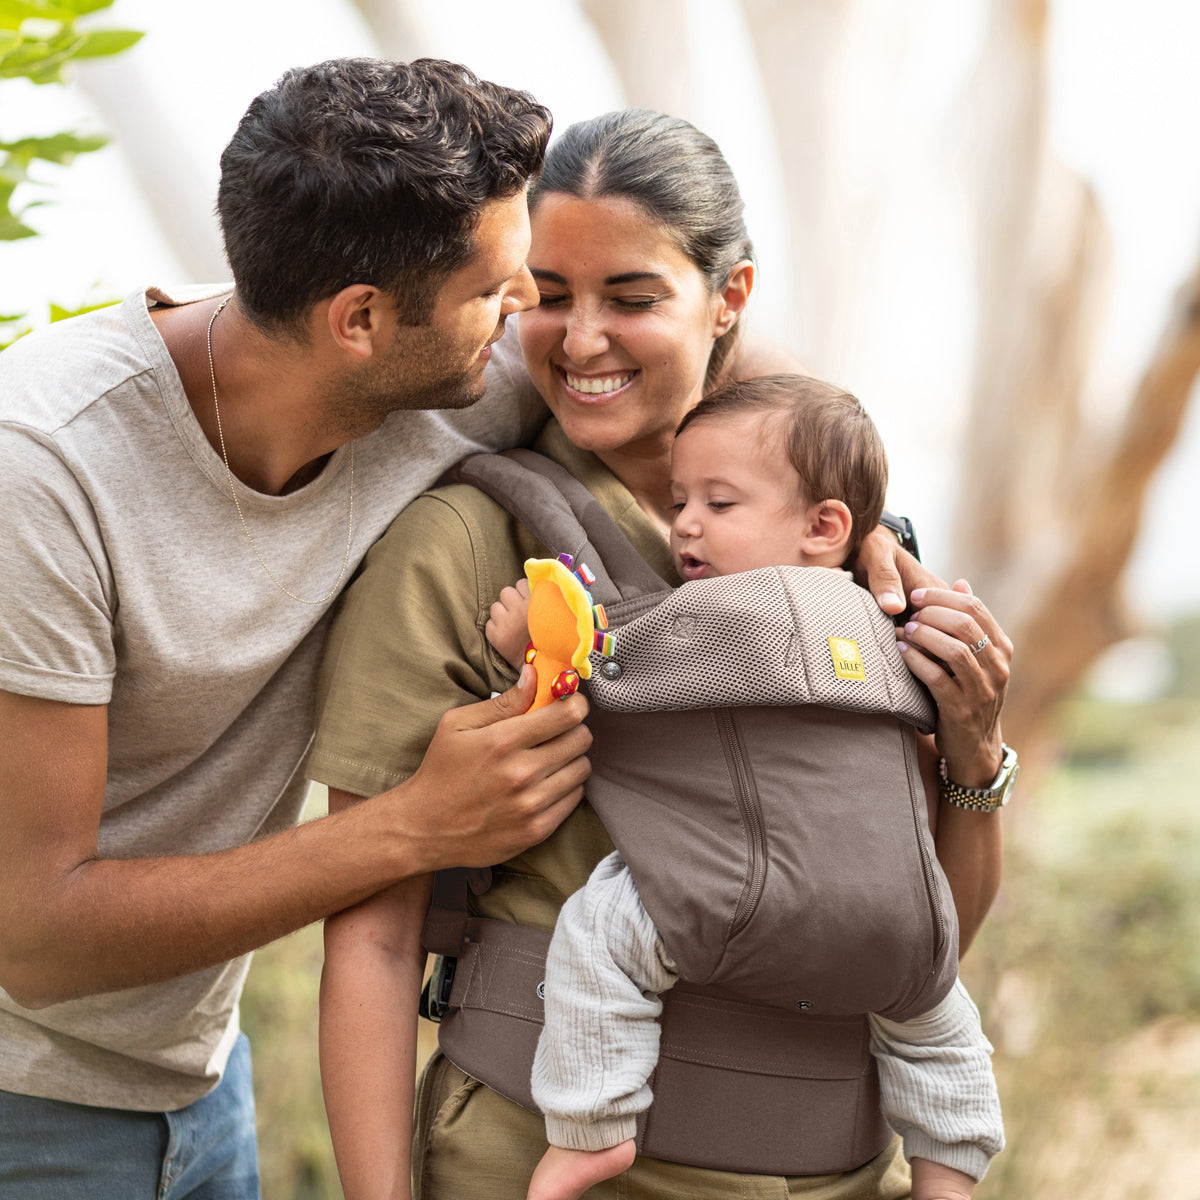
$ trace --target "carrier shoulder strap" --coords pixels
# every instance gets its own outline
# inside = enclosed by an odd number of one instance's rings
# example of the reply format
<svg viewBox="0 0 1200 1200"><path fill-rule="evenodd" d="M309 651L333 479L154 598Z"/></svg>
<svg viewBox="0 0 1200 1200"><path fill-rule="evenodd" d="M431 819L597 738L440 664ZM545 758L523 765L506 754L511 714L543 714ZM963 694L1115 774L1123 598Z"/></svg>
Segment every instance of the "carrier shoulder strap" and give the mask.
<svg viewBox="0 0 1200 1200"><path fill-rule="evenodd" d="M576 562L584 561L597 577L589 589L597 601L612 609L626 601L660 598L672 588L648 565L597 499L561 465L534 451L519 449L502 454L478 454L463 460L444 474L438 483L467 483L479 489L506 509L548 547L570 553ZM468 891L483 892L490 881L490 872L454 868L437 871L431 905L423 930L422 941L428 951L450 957L459 955L466 929Z"/></svg>
<svg viewBox="0 0 1200 1200"><path fill-rule="evenodd" d="M440 481L470 483L498 502L547 546L570 553L576 562L584 561L597 578L589 588L597 602L607 605L671 591L670 585L652 570L597 499L561 465L536 452L519 449L502 454L481 454L465 459L446 474Z"/></svg>

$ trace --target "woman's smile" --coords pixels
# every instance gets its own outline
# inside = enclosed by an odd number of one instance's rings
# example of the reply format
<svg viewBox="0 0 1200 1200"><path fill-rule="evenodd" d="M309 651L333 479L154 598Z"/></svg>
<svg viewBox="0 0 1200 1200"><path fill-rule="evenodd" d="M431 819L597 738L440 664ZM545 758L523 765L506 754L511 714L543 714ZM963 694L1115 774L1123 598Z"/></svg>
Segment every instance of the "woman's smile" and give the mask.
<svg viewBox="0 0 1200 1200"><path fill-rule="evenodd" d="M567 390L574 393L581 402L595 402L600 399L621 394L630 386L639 372L634 370L610 373L579 373L558 365L556 369Z"/></svg>

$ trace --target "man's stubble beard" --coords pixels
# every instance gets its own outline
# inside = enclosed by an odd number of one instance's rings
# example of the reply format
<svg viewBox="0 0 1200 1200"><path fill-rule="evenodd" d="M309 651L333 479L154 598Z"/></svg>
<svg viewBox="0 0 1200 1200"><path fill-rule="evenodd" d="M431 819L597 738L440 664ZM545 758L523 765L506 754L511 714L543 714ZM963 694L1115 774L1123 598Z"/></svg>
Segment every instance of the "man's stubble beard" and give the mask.
<svg viewBox="0 0 1200 1200"><path fill-rule="evenodd" d="M326 411L329 421L340 431L356 438L374 430L394 411L458 410L470 407L483 398L486 386L483 365L474 360L464 368L438 376L430 365L444 361L452 355L445 338L434 330L424 330L425 335L403 348L398 337L386 359L370 371L349 373L328 386Z"/></svg>

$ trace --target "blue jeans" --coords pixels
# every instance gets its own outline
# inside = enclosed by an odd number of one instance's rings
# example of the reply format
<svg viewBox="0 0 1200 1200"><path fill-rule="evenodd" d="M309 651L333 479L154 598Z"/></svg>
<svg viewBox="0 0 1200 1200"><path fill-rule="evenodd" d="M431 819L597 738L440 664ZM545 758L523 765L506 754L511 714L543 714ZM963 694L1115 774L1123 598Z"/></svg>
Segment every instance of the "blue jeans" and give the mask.
<svg viewBox="0 0 1200 1200"><path fill-rule="evenodd" d="M240 1035L219 1086L198 1101L176 1112L149 1113L91 1107L0 1091L0 1200L260 1200L253 1095L248 1041Z"/></svg>

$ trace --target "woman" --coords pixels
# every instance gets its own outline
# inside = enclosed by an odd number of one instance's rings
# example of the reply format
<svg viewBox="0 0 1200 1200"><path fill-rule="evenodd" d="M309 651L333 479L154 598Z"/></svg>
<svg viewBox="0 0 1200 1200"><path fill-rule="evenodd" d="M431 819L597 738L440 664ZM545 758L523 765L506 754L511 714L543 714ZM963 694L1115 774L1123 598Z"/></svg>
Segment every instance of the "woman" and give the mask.
<svg viewBox="0 0 1200 1200"><path fill-rule="evenodd" d="M529 263L543 299L519 324L526 371L555 416L535 447L563 464L597 497L656 572L675 581L665 534L670 519L669 454L674 428L706 388L724 373L753 373L758 364L737 346L738 324L753 286L754 268L735 181L715 144L681 120L630 110L570 128L554 146L531 202L533 241ZM513 675L483 636L489 604L520 573L524 559L547 550L495 504L470 488L452 486L420 499L398 518L348 597L327 649L323 709L310 774L331 784L331 807L345 806L414 772L442 711L507 687ZM415 1005L424 959L418 936L430 893L429 880L410 880L327 923L321 1023L322 1062L331 1127L347 1197L407 1196L409 1155L405 1136L413 1105ZM904 632L909 662L940 703L939 747L951 779L967 788L988 786L1001 765L999 715L1011 649L988 612L965 590L936 587L917 598L918 614ZM422 1078L416 1141L418 1194L432 1198L521 1196L544 1145L541 1120L436 1057ZM474 902L482 916L551 929L558 909L612 845L585 803L545 842L495 869L492 887ZM896 1197L908 1194L907 1169L894 1143L875 1160L842 1176L787 1180L703 1170L640 1158L623 1179L589 1193L603 1197L845 1196ZM995 817L940 805L937 848L954 890L966 945L990 904L998 878L999 832Z"/></svg>

